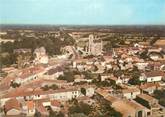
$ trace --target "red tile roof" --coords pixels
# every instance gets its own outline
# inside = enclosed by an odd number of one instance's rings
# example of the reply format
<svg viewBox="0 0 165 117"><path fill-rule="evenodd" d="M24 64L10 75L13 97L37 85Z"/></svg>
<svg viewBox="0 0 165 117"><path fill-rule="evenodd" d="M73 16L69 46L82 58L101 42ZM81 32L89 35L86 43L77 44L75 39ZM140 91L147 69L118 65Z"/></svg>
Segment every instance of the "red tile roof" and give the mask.
<svg viewBox="0 0 165 117"><path fill-rule="evenodd" d="M165 76L165 74L161 71L152 71L150 72L145 72L145 75L148 77L152 77L161 76Z"/></svg>
<svg viewBox="0 0 165 117"><path fill-rule="evenodd" d="M5 107L6 112L12 109L15 109L20 110L21 109L20 105L21 106L17 99L13 98L14 99L11 99L7 101L6 100Z"/></svg>
<svg viewBox="0 0 165 117"><path fill-rule="evenodd" d="M136 96L138 97L150 102L150 101L155 100L157 99L149 95L145 94L140 94Z"/></svg>
<svg viewBox="0 0 165 117"><path fill-rule="evenodd" d="M43 115L47 115L48 113L48 112L44 106L43 107L42 103L36 103L36 109Z"/></svg>
<svg viewBox="0 0 165 117"><path fill-rule="evenodd" d="M19 77L24 79L25 78L31 75L37 74L38 73L44 71L44 67L38 66L34 66L36 67L32 67L24 69L23 69L20 76Z"/></svg>
<svg viewBox="0 0 165 117"><path fill-rule="evenodd" d="M141 90L142 89L155 88L160 86L159 83L146 83L140 86Z"/></svg>
<svg viewBox="0 0 165 117"><path fill-rule="evenodd" d="M52 106L60 107L61 105L61 103L60 102L56 100L52 100L51 103Z"/></svg>
<svg viewBox="0 0 165 117"><path fill-rule="evenodd" d="M136 92L140 92L140 89L136 88L127 88L129 89L124 89L123 88L122 93L127 93Z"/></svg>

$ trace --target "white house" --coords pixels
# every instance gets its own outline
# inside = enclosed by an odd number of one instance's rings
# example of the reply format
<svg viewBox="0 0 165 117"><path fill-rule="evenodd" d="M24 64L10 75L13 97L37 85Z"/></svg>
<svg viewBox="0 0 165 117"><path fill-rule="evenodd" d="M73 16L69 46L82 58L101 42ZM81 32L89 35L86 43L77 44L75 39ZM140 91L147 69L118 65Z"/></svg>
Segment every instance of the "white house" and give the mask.
<svg viewBox="0 0 165 117"><path fill-rule="evenodd" d="M104 80L111 78L109 77L113 77L112 74L101 74L101 81L106 81Z"/></svg>
<svg viewBox="0 0 165 117"><path fill-rule="evenodd" d="M135 64L138 68L140 70L144 70L148 65L148 63L144 62L139 62Z"/></svg>
<svg viewBox="0 0 165 117"><path fill-rule="evenodd" d="M141 81L154 82L158 82L162 80L162 79L165 75L162 71L152 71L150 72L145 72L141 74L140 79Z"/></svg>
<svg viewBox="0 0 165 117"><path fill-rule="evenodd" d="M160 88L160 87L159 83L145 83L146 84L142 84L140 87L141 90L145 93L151 94L155 92L154 91Z"/></svg>
<svg viewBox="0 0 165 117"><path fill-rule="evenodd" d="M95 89L92 87L87 87L86 90L86 96L89 96L90 97L94 95L94 93Z"/></svg>
<svg viewBox="0 0 165 117"><path fill-rule="evenodd" d="M127 98L128 99L135 99L137 95L141 94L140 93L140 89L136 88L131 88L127 89L123 89L122 92L123 97Z"/></svg>
<svg viewBox="0 0 165 117"><path fill-rule="evenodd" d="M2 101L3 104L10 99L14 97L20 99L24 99L28 101L29 100L37 100L41 99L50 98L52 100L64 100L62 101L70 100L74 98L77 98L83 96L81 92L81 88L84 87L86 90L86 96L90 96L89 97L94 95L94 90L95 90L94 86L88 85L82 85L84 86L79 87L81 86L73 87L68 87L67 89L63 89L51 90L45 91L39 88L39 89L32 90L26 91L23 90L25 89L20 89L17 94L17 92L9 92L8 94L4 95L0 101Z"/></svg>

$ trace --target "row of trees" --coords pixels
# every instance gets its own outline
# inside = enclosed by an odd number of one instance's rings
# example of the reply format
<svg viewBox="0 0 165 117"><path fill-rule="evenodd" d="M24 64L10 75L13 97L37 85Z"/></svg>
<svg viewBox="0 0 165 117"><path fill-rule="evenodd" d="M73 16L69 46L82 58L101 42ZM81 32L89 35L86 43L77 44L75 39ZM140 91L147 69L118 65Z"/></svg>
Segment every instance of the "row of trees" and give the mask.
<svg viewBox="0 0 165 117"><path fill-rule="evenodd" d="M92 107L89 105L85 103L81 102L79 102L75 99L73 99L73 101L70 107L69 108L69 115L71 115L77 113L81 113L85 115L89 115L92 110Z"/></svg>
<svg viewBox="0 0 165 117"><path fill-rule="evenodd" d="M53 111L51 107L48 108L49 114L49 116L47 117L65 117L63 113L61 112L59 112ZM43 116L37 109L34 115L34 117L42 117Z"/></svg>
<svg viewBox="0 0 165 117"><path fill-rule="evenodd" d="M58 86L55 84L54 84L50 86L46 85L43 87L40 88L44 90L44 91L48 91L49 89L53 89L54 90L58 89Z"/></svg>
<svg viewBox="0 0 165 117"><path fill-rule="evenodd" d="M75 99L74 98L71 102L71 106L69 108L69 117L122 117L121 113L118 112L108 104L106 103L101 103L97 104L100 106L98 107L95 105L89 105L85 103L81 102L79 102Z"/></svg>
<svg viewBox="0 0 165 117"><path fill-rule="evenodd" d="M117 85L116 84L116 83L109 80L106 80L102 81L101 79L101 75L100 74L96 77L98 78L93 79L92 83L96 85L98 87L113 87L115 89L121 89L121 87Z"/></svg>
<svg viewBox="0 0 165 117"><path fill-rule="evenodd" d="M122 117L122 114L121 113L116 111L115 109L110 106L111 105L107 103L103 103L103 105L102 103L100 109L101 107L101 112L103 114L97 117Z"/></svg>
<svg viewBox="0 0 165 117"><path fill-rule="evenodd" d="M61 75L56 79L61 80L66 80L68 82L73 82L75 78L74 79L74 75L75 75L73 71L64 71L64 75Z"/></svg>
<svg viewBox="0 0 165 117"><path fill-rule="evenodd" d="M12 64L16 63L16 55L12 53L1 53L0 56L0 63L1 67L5 65L6 66L8 66Z"/></svg>
<svg viewBox="0 0 165 117"><path fill-rule="evenodd" d="M158 99L160 104L165 107L165 89L161 89L163 90L155 90L154 92L154 96Z"/></svg>

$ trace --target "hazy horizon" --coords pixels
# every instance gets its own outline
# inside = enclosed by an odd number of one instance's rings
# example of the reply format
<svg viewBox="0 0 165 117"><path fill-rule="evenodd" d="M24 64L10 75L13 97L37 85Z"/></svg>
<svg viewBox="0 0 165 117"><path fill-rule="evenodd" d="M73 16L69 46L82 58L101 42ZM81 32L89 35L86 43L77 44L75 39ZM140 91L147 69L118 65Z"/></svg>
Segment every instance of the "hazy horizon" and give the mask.
<svg viewBox="0 0 165 117"><path fill-rule="evenodd" d="M27 25L83 25L165 25L165 0L71 0L17 0L0 0L1 4L0 11L1 9L0 20L0 24L7 24L12 25L16 24Z"/></svg>

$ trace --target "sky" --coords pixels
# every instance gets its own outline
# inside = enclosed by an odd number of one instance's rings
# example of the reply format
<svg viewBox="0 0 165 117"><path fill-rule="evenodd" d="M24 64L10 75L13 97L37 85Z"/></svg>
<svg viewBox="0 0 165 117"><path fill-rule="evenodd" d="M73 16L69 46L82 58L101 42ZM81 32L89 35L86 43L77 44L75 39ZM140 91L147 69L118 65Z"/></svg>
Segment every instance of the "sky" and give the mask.
<svg viewBox="0 0 165 117"><path fill-rule="evenodd" d="M0 24L55 24L60 25L58 24L71 25L134 25L138 24L147 25L153 24L151 25L157 25L161 24L165 25L165 0L0 0Z"/></svg>

